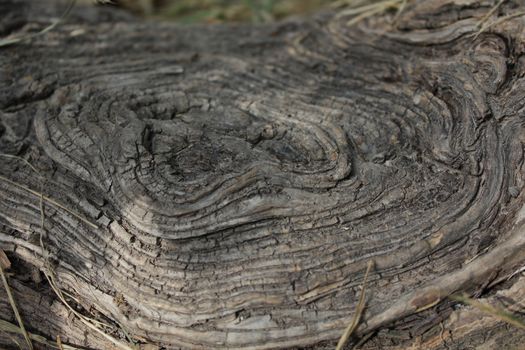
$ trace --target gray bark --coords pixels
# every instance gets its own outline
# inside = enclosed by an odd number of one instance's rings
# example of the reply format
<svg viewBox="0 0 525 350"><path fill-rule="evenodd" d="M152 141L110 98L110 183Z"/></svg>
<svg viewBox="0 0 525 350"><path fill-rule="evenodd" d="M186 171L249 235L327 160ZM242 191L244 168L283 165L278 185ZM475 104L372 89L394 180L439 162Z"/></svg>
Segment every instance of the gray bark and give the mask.
<svg viewBox="0 0 525 350"><path fill-rule="evenodd" d="M126 331L143 348L148 344L171 349L267 349L300 347L323 348L333 346L354 314L368 261L375 263L368 279L366 309L350 345L372 333L364 348L463 349L480 345L504 348L525 341L525 334L471 308L459 308L447 296L464 292L496 302L504 298L510 308L525 299L524 277L510 275L525 263L524 201L525 83L525 34L523 17L508 18L476 36L477 26L493 2L432 0L415 2L392 24L393 13L382 14L351 27L332 13L266 25L183 26L138 21L113 9L77 7L67 21L40 38L0 49L0 152L27 159L37 172L17 158L0 157L0 245L13 263L10 280L29 331L53 339L59 334L64 343L100 350L116 346L81 323L59 300L39 271L52 272L79 312L115 326L109 333L124 342ZM63 11L65 3L6 0L0 2L0 35L40 29ZM499 17L525 10L519 1L506 1L496 13ZM0 298L1 319L15 322L4 294ZM44 232L41 228L40 195L44 193ZM10 338L1 333L0 342L13 345Z"/></svg>

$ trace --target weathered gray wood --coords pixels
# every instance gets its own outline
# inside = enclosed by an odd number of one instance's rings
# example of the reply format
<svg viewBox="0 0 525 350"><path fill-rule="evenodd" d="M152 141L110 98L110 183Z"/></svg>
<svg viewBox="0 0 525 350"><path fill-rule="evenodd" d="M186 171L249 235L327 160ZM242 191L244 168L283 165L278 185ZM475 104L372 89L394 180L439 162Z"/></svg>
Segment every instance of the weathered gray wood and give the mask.
<svg viewBox="0 0 525 350"><path fill-rule="evenodd" d="M27 189L45 194L44 245L61 288L75 296L79 309L126 331L141 342L171 348L249 348L332 347L353 315L367 262L375 262L367 290L367 308L353 343L370 332L375 332L366 348L465 348L478 342L480 334L493 334L492 343L523 341L525 335L492 321L470 324L455 320L450 294L462 291L479 295L502 288L516 302L525 299L519 276L500 284L525 261L524 205L525 75L523 18L509 18L476 37L477 24L494 2L433 0L411 3L393 27L389 13L351 27L332 13L267 25L182 26L136 21L113 10L78 7L67 22L34 41L0 49L0 152L25 158L39 171L39 175L18 159L0 157L0 246L12 260L14 270L11 278L29 329L53 339L60 334L65 343L105 350L113 345L69 316L46 282L27 277L32 266L49 271L40 244L40 197ZM62 11L64 3L5 0L0 3L0 35L39 28ZM497 12L501 16L525 10L518 1L506 1ZM2 318L12 320L7 302L1 301ZM446 325L449 338L443 344L440 324ZM122 330L112 334L124 338Z"/></svg>

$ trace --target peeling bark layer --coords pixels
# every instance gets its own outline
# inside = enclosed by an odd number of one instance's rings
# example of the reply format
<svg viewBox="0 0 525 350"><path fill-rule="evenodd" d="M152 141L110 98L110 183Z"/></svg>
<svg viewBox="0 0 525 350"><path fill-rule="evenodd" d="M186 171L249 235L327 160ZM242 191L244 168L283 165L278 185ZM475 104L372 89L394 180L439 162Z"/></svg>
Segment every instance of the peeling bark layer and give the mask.
<svg viewBox="0 0 525 350"><path fill-rule="evenodd" d="M47 268L40 244L40 197L27 189L45 194L44 245L61 287L76 297L83 310L110 321L142 341L168 348L272 348L332 346L352 317L368 260L375 266L369 278L367 307L357 337L386 328L405 334L394 344L415 344L416 337L426 333L427 348L439 348L432 341L436 329L453 312L447 296L455 292L484 293L524 261L525 235L520 220L524 218L525 67L523 19L518 17L500 23L476 37L477 24L493 3L470 1L429 1L413 3L392 27L388 14L348 28L346 20L329 13L309 19L259 26L240 25L196 27L137 22L113 11L78 8L67 22L35 41L0 49L0 152L26 158L39 171L38 175L17 158L0 158L0 246L20 269L12 276L30 329L53 337L59 333L65 342L93 348L110 348L107 340L95 334L83 335L78 324L63 322L65 310L28 297L38 293L54 300L48 287L23 278L22 269ZM42 26L47 17L60 13L61 3L10 1L0 3L1 35ZM463 323L449 319L450 332L467 337L490 329L501 336L509 332L497 322L479 323L462 332ZM501 16L525 9L517 2L508 1L498 10ZM513 298L524 300L523 288L515 287ZM460 335L445 346L460 348ZM367 346L379 347L381 332ZM0 305L9 316L7 302Z"/></svg>

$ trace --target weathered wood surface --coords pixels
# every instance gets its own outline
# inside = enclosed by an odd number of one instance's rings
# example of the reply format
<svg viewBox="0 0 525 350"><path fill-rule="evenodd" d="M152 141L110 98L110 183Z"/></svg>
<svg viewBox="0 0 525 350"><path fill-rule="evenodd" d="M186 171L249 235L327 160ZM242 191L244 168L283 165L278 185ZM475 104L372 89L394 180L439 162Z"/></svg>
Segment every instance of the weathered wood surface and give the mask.
<svg viewBox="0 0 525 350"><path fill-rule="evenodd" d="M138 340L167 348L247 348L332 347L353 315L368 260L374 262L367 290L367 307L353 344L369 332L375 332L364 348L463 349L480 345L504 348L524 341L525 334L470 308L457 308L446 296L459 291L505 301L514 307L525 300L524 280L518 274L507 281L507 277L525 263L524 154L525 130L525 21L519 17L503 21L476 37L477 24L494 2L433 0L412 3L393 26L389 13L351 27L331 13L269 25L230 25L191 27L137 21L113 10L77 7L69 19L55 30L33 41L0 49L0 152L25 158L39 171L38 175L18 159L0 157L0 246L14 263L10 280L30 331L97 350L115 346L74 319L34 270L47 268L40 244L40 198L18 185L40 192L95 224L96 228L46 200L43 243L62 289L75 296L79 310L122 328ZM64 2L1 0L0 35L42 28L64 10ZM506 1L496 13L502 16L525 10L518 1ZM1 317L14 322L7 300L0 297ZM10 339L1 333L0 340L8 346Z"/></svg>

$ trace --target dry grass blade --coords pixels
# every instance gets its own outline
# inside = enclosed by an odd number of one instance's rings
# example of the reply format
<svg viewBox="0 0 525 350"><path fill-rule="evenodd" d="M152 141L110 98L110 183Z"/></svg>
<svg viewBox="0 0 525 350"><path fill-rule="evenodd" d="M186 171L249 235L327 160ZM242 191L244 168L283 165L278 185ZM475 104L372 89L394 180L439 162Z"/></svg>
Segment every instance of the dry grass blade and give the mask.
<svg viewBox="0 0 525 350"><path fill-rule="evenodd" d="M375 2L363 4L363 2L358 2L359 6L354 5L347 9L341 11L335 16L338 18L350 16L356 16L347 22L347 25L351 26L363 20L376 14L382 13L390 9L398 9L396 19L406 4L408 0L384 0Z"/></svg>
<svg viewBox="0 0 525 350"><path fill-rule="evenodd" d="M497 10L505 1L506 0L499 0L497 4L491 8L488 12L478 23L478 27L480 27L481 28L488 18L494 14Z"/></svg>
<svg viewBox="0 0 525 350"><path fill-rule="evenodd" d="M342 11L337 15L338 17L345 16L360 14L370 11L384 11L391 8L398 8L402 4L403 0L386 0L380 1L356 7L354 6Z"/></svg>
<svg viewBox="0 0 525 350"><path fill-rule="evenodd" d="M12 337L11 334L5 331L0 328L0 332L1 331L6 334L6 335L12 342L13 343L19 348L17 349L23 350L23 348L16 338Z"/></svg>
<svg viewBox="0 0 525 350"><path fill-rule="evenodd" d="M525 322L517 317L511 312L505 309L501 308L495 307L489 304L469 297L465 295L454 295L449 297L454 300L476 308L485 313L514 326L521 329L525 329Z"/></svg>
<svg viewBox="0 0 525 350"><path fill-rule="evenodd" d="M373 261L371 259L368 263L363 282L362 289L357 307L352 320L345 330L338 343L335 350L341 350L344 346L357 327L363 311L365 306L365 299L366 285L369 273L373 265Z"/></svg>
<svg viewBox="0 0 525 350"><path fill-rule="evenodd" d="M22 335L22 330L14 324L4 320L0 319L0 330L9 334L10 333L18 334ZM50 348L56 349L60 349L55 342L49 340L42 336L30 333L28 333L32 340L38 343L44 344ZM62 344L63 350L80 350L82 349L66 344Z"/></svg>
<svg viewBox="0 0 525 350"><path fill-rule="evenodd" d="M358 349L364 344L375 334L377 334L374 332L369 332L369 333L362 337L357 344L350 349Z"/></svg>
<svg viewBox="0 0 525 350"><path fill-rule="evenodd" d="M37 174L39 173L38 171L30 162L23 158L15 155L10 154L0 153L0 157L2 157L12 159L19 160L23 162L29 167Z"/></svg>
<svg viewBox="0 0 525 350"><path fill-rule="evenodd" d="M401 4L398 5L397 11L395 17L394 15L393 23L397 23L406 6L408 2L408 0L402 0Z"/></svg>
<svg viewBox="0 0 525 350"><path fill-rule="evenodd" d="M369 4L361 6L353 6L343 10L336 15L336 17L341 18L339 17L350 16L360 14L379 8L378 3L371 3L373 4ZM394 2L397 0L389 1L391 0L385 2L389 3Z"/></svg>
<svg viewBox="0 0 525 350"><path fill-rule="evenodd" d="M5 270L9 269L11 267L11 263L10 261L3 250L1 248L0 251L0 267Z"/></svg>
<svg viewBox="0 0 525 350"><path fill-rule="evenodd" d="M14 313L17 321L24 337L29 348L29 349L33 350L33 346L31 340L27 331L26 330L20 314L10 287L6 278L3 267L0 266L0 272L2 281L8 297L9 302Z"/></svg>
<svg viewBox="0 0 525 350"><path fill-rule="evenodd" d="M94 325L94 323L101 323L91 319L81 314L70 305L65 298L60 288L58 287L54 277L51 274L45 273L45 275L53 290L60 300L73 314L79 318L82 323L92 330L98 333L113 343L119 348L125 350L137 350L127 344L121 342Z"/></svg>
<svg viewBox="0 0 525 350"><path fill-rule="evenodd" d="M87 224L93 228L97 229L98 226L82 216L74 212L51 198L44 195L40 192L36 191L17 182L11 180L5 177L0 175L0 180L15 186L24 190L44 200L50 204L65 211L66 211L80 220Z"/></svg>
<svg viewBox="0 0 525 350"><path fill-rule="evenodd" d="M347 22L348 27L349 26L352 26L363 20L376 14L379 13L383 12L385 10L382 8L376 8L371 10L360 14Z"/></svg>
<svg viewBox="0 0 525 350"><path fill-rule="evenodd" d="M60 350L64 350L60 336L61 335L57 335L56 339L57 345Z"/></svg>
<svg viewBox="0 0 525 350"><path fill-rule="evenodd" d="M339 0L331 3L330 6L333 8L339 8L350 7L355 8L367 5L374 5L381 1L385 1L383 0Z"/></svg>
<svg viewBox="0 0 525 350"><path fill-rule="evenodd" d="M47 270L44 273L51 287L59 299L73 314L79 318L81 322L89 328L98 333L113 343L119 348L125 350L135 350L127 344L121 342L105 332L98 327L105 327L110 328L110 326L98 321L85 316L80 313L71 306L65 298L64 293L59 287L54 276L54 272L48 261L47 250L45 249L42 237L45 231L44 222L45 217L44 208L44 200L68 212L95 228L97 228L97 226L86 219L66 208L59 203L46 196L44 196L42 192L38 192L18 183L4 177L0 175L0 179L6 182L23 189L31 193L40 198L40 212L41 216L40 225L41 226L40 243L44 257L44 263ZM26 160L17 156L4 154L0 154L0 156L21 160L27 164L37 175L39 175L38 171Z"/></svg>
<svg viewBox="0 0 525 350"><path fill-rule="evenodd" d="M525 266L522 266L522 267L518 269L511 274L507 277L507 280L509 280L516 275L520 273L525 271Z"/></svg>
<svg viewBox="0 0 525 350"><path fill-rule="evenodd" d="M479 35L483 33L492 27L496 26L500 24L510 20L514 18L525 16L525 11L521 11L519 12L504 16L489 23L482 26L474 35L474 39L476 39Z"/></svg>
<svg viewBox="0 0 525 350"><path fill-rule="evenodd" d="M38 192L18 183L0 175L0 179L27 191L39 197L42 203L40 203L42 216L43 216L43 200L61 209L66 211L97 230L98 226L85 218L79 214L72 211L63 205L46 196L43 195L42 191ZM15 155L0 153L0 157L19 160L23 162L36 174L41 177L39 172L30 162L23 158ZM40 186L43 187L43 180Z"/></svg>
<svg viewBox="0 0 525 350"><path fill-rule="evenodd" d="M19 36L18 37L8 38L0 40L0 47L11 45L17 43L24 41L29 40L44 34L52 30L68 16L75 4L77 0L71 0L68 5L68 6L60 18L54 22L37 33Z"/></svg>

